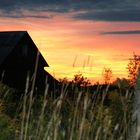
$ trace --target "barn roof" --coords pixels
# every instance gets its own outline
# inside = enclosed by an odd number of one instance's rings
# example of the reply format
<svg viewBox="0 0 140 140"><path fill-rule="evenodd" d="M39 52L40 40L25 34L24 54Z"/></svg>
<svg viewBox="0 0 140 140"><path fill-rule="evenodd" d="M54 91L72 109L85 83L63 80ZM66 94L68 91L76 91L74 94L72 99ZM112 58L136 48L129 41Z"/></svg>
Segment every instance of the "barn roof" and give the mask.
<svg viewBox="0 0 140 140"><path fill-rule="evenodd" d="M2 64L2 63L7 57L10 53L16 46L22 38L24 35L28 35L27 31L3 31L5 32L0 32L0 64ZM45 60L41 54L41 56L42 58L45 63L45 66L48 66L47 62ZM34 43L35 47L36 47L36 46ZM31 37L30 39L32 40Z"/></svg>

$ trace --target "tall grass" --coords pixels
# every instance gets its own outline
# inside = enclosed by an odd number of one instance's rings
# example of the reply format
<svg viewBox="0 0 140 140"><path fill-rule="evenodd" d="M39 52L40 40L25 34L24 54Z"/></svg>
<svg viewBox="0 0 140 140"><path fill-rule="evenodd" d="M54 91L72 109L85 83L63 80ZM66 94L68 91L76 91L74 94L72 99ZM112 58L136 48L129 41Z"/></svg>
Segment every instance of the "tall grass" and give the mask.
<svg viewBox="0 0 140 140"><path fill-rule="evenodd" d="M1 94L0 107L1 113L8 117L10 121L5 120L0 119L0 128L5 129L9 138L10 139L14 137L14 139L27 140L82 140L127 140L130 132L131 119L132 105L132 93L127 90L125 94L118 90L110 91L108 90L109 86L103 91L100 90L100 84L94 94L90 94L90 90L83 90L79 89L73 85L73 90L70 90L68 84L64 84L61 88L59 97L50 96L49 84L47 84L43 95L34 95L33 92L28 90L29 83L27 82L25 93L22 98L18 101L12 100L14 91L8 88L0 88ZM1 123L5 123L6 121L7 127L1 127ZM106 104L106 98L108 95L109 104ZM26 81L29 81L28 77ZM11 107L14 109L11 111ZM7 126L12 126L10 128ZM0 140L5 140L4 138ZM99 93L104 92L101 94ZM16 122L13 121L16 120Z"/></svg>
<svg viewBox="0 0 140 140"><path fill-rule="evenodd" d="M68 91L68 85L63 85L60 94L57 98L51 97L50 98L48 89L49 85L47 84L45 89L44 96L38 96L36 97L31 94L24 94L22 115L20 135L20 140L67 140L65 139L72 140L124 140L128 138L129 134L129 129L131 121L131 103L130 103L132 94L127 91L125 96L117 92L119 91L114 91L110 94L109 99L111 103L108 107L105 103L106 97L109 92L108 88L103 92L102 96L97 94L96 101L94 95L89 94L89 91ZM70 96L73 95L75 96Z"/></svg>
<svg viewBox="0 0 140 140"><path fill-rule="evenodd" d="M50 84L46 83L46 87L44 92L42 95L34 94L35 90L35 86L36 76L38 64L36 63L33 82L31 88L29 88L29 77L27 76L26 88L22 97L17 101L12 99L13 95L13 91L9 93L9 88L0 88L0 111L6 115L6 116L10 116L10 121L4 128L1 124L5 123L0 116L0 129L8 130L7 135L10 133L10 136L0 139L1 140L16 139L23 140L125 140L129 139L130 127L131 123L132 99L132 95L131 91L126 90L124 95L121 92L121 87L119 87L120 90L109 91L109 84L105 90L101 90L100 84L95 92L90 93L90 90L77 87L76 85L63 84L59 92L59 96L55 97L50 93L49 88ZM6 111L12 106L10 105L14 104L14 111L12 111L12 116L10 111ZM8 126L9 124L17 127L12 127L12 130L15 130L15 134ZM15 123L12 123L15 119L19 120ZM37 62L39 58L39 54L37 54ZM5 109L2 109L4 105Z"/></svg>

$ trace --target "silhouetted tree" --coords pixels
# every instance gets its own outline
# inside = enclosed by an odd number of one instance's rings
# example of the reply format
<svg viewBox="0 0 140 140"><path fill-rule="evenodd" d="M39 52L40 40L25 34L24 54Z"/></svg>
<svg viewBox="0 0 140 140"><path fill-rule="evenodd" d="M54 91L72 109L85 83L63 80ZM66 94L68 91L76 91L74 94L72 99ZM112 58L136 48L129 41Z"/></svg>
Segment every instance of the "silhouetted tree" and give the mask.
<svg viewBox="0 0 140 140"><path fill-rule="evenodd" d="M122 78L116 78L116 79L113 83L113 85L119 86L121 88L128 88L129 86L129 80L125 78L120 79Z"/></svg>
<svg viewBox="0 0 140 140"><path fill-rule="evenodd" d="M112 76L112 70L109 68L104 68L103 71L103 76L105 84L109 84L111 80Z"/></svg>
<svg viewBox="0 0 140 140"><path fill-rule="evenodd" d="M67 77L63 77L65 78L60 78L59 81L60 83L65 84L66 84L70 82Z"/></svg>
<svg viewBox="0 0 140 140"><path fill-rule="evenodd" d="M128 72L128 77L131 85L134 86L135 86L138 74L138 69L140 66L140 56L135 54L134 52L133 57L134 58L129 59L129 62L127 66Z"/></svg>
<svg viewBox="0 0 140 140"><path fill-rule="evenodd" d="M75 76L74 74L74 79L71 81L74 83L78 85L76 86L84 86L85 87L91 84L89 80L88 81L87 77L85 77L81 74L76 74Z"/></svg>

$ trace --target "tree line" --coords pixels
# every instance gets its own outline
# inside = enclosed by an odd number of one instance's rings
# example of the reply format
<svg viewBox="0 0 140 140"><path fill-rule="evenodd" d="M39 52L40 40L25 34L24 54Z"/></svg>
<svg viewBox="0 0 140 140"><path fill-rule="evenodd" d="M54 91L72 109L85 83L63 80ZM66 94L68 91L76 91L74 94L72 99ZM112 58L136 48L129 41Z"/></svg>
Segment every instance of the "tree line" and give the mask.
<svg viewBox="0 0 140 140"><path fill-rule="evenodd" d="M130 58L126 68L127 69L128 77L127 79L123 78L122 79L118 78L116 78L116 80L112 83L118 82L122 82L126 84L128 84L133 87L136 85L137 78L138 74L138 72L140 65L140 55L138 55L134 53L133 54L132 58ZM78 85L79 86L87 86L91 85L91 82L86 78L88 77L84 77L81 73L77 73L79 74L74 75L74 77L72 81L68 81L68 79L66 77L62 79L60 79L58 80L62 83L66 83L71 82ZM105 67L104 69L103 67L102 77L103 75L104 84L111 84L111 80L113 76L113 72L111 68L109 68Z"/></svg>

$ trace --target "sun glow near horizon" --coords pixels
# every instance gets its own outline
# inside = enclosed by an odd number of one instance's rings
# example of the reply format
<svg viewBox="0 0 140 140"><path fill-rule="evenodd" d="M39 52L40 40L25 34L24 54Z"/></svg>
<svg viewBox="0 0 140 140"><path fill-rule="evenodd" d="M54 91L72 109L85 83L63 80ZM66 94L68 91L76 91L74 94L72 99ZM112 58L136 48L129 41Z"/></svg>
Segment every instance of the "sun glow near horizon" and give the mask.
<svg viewBox="0 0 140 140"><path fill-rule="evenodd" d="M75 74L80 73L84 76L88 78L92 83L101 82L103 82L103 78L102 74L103 70L104 67L109 68L112 70L113 74L112 80L116 79L117 77L122 78L127 78L127 70L126 68L130 57L132 57L133 53L131 49L126 50L126 53L122 52L121 50L123 49L121 45L120 44L120 48L115 48L115 46L110 48L105 44L99 47L98 46L98 42L96 45L95 43L91 44L89 48L85 46L86 42L85 43L84 45L82 44L79 43L79 46L76 47L73 40L73 46L71 46L72 44L68 42L64 42L63 44L63 36L59 38L52 37L52 39L50 35L47 35L47 31L42 33L42 37L38 38L38 33L32 33L31 31L31 35L39 48L39 49L49 65L50 66L44 69L51 73L54 77L58 79L66 77L71 80L74 76ZM108 43L112 46L114 44L110 43ZM90 47L93 45L95 47ZM41 30L40 33L41 35Z"/></svg>

